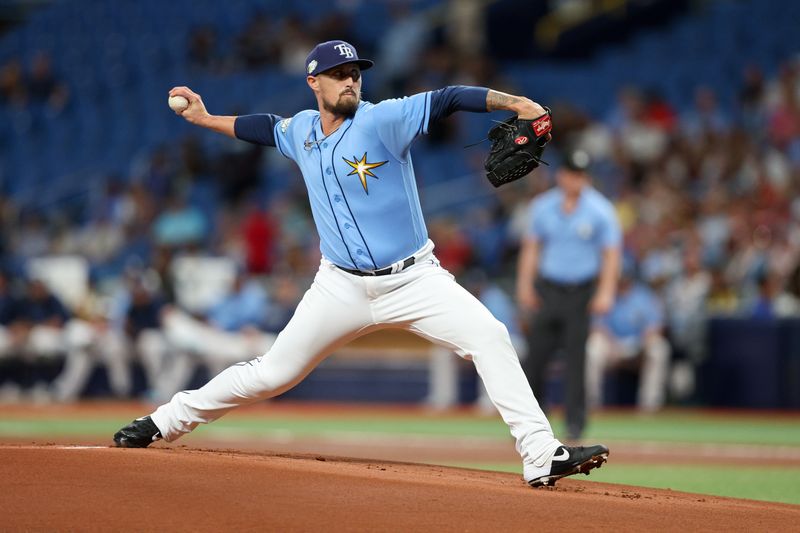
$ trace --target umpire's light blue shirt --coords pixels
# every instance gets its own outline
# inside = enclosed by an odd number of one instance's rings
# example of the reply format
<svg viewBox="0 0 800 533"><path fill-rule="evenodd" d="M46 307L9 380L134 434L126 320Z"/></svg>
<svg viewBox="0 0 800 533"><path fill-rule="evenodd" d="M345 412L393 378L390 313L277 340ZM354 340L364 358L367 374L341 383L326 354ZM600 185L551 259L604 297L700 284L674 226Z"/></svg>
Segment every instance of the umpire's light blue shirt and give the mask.
<svg viewBox="0 0 800 533"><path fill-rule="evenodd" d="M539 266L538 270L540 278L558 283L579 283L588 281L598 276L601 266L602 254L604 250L621 246L621 229L613 206L610 201L595 189L586 185L582 190L575 209L568 214L563 210L564 194L560 188L556 187L542 194L533 200L530 210L530 220L527 237L538 242L540 246Z"/></svg>
<svg viewBox="0 0 800 533"><path fill-rule="evenodd" d="M386 267L411 255L427 242L428 236L419 201L410 149L412 142L427 130L430 122L458 110L486 112L486 88L455 86L402 98L382 101L377 104L361 102L354 117L345 120L338 129L326 137L321 128L319 111L306 109L289 119L267 114L238 117L235 123L235 136L248 141L276 147L284 156L295 161L300 168L308 191L313 217L320 236L322 255L337 266L362 270L373 270Z"/></svg>

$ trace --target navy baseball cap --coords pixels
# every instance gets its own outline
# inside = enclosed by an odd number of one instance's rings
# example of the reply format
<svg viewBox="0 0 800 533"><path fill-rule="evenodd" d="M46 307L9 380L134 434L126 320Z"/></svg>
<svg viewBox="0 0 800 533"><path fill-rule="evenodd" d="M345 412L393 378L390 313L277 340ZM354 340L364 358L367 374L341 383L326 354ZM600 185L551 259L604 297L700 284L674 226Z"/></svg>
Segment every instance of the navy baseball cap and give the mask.
<svg viewBox="0 0 800 533"><path fill-rule="evenodd" d="M568 150L563 159L562 165L570 170L578 172L586 172L592 163L590 155L584 149L575 149L571 150Z"/></svg>
<svg viewBox="0 0 800 533"><path fill-rule="evenodd" d="M369 69L374 64L371 60L363 59L359 59L355 47L347 42L339 40L333 40L317 44L314 49L310 52L306 60L306 74L315 76L322 72L346 63L356 63L363 70Z"/></svg>

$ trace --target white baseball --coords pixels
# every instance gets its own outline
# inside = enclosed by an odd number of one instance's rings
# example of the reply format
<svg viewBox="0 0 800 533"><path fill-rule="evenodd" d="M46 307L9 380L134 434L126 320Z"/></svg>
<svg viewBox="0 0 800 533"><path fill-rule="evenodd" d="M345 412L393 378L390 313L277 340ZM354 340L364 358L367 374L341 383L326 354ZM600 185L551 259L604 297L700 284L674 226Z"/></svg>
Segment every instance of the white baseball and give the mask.
<svg viewBox="0 0 800 533"><path fill-rule="evenodd" d="M174 111L179 113L185 110L189 106L189 102L185 97L181 96L171 96L168 100L168 104L170 108Z"/></svg>

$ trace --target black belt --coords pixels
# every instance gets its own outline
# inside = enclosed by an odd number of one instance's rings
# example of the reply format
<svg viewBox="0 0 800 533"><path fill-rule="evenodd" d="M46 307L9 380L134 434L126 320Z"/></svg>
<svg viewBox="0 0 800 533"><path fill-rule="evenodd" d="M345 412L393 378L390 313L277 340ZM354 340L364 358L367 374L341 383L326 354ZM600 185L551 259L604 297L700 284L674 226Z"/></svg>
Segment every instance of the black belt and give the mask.
<svg viewBox="0 0 800 533"><path fill-rule="evenodd" d="M573 283L564 283L541 278L540 283L546 287L565 292L573 292L590 288L594 286L597 280L595 278L591 278L585 281Z"/></svg>
<svg viewBox="0 0 800 533"><path fill-rule="evenodd" d="M346 268L336 265L340 269L348 273L359 276L381 276L388 275L393 273L391 266L382 269L371 271L364 271ZM411 256L404 260L401 268L396 272L399 272L415 264L415 257Z"/></svg>

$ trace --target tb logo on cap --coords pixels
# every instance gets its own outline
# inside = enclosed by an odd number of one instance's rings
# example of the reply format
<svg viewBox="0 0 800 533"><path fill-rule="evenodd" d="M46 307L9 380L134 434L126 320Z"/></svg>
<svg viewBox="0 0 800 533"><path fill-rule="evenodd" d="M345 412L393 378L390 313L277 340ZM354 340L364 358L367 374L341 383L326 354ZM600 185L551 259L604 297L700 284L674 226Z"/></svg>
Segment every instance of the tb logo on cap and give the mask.
<svg viewBox="0 0 800 533"><path fill-rule="evenodd" d="M340 55L349 58L353 58L354 56L353 50L346 44L342 43L334 46L335 49L338 50Z"/></svg>

